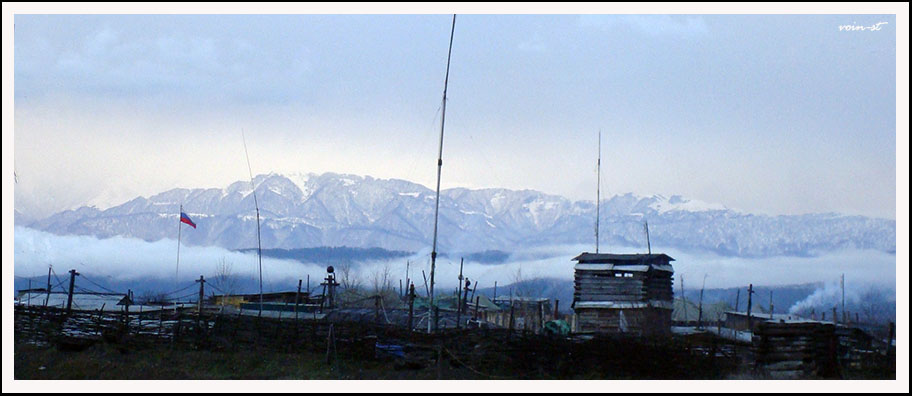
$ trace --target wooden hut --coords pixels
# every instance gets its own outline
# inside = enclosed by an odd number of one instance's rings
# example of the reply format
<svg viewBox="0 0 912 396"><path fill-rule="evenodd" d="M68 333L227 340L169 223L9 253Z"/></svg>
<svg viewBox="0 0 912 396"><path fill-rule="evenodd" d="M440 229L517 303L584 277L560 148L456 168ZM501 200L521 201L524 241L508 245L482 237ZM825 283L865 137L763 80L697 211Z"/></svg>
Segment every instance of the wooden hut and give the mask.
<svg viewBox="0 0 912 396"><path fill-rule="evenodd" d="M583 253L572 260L577 261L575 268L575 287L572 307L574 311L573 327L575 332L584 333L626 333L642 335L670 334L673 308L673 295L672 282L673 268L670 263L674 259L664 254L603 254Z"/></svg>

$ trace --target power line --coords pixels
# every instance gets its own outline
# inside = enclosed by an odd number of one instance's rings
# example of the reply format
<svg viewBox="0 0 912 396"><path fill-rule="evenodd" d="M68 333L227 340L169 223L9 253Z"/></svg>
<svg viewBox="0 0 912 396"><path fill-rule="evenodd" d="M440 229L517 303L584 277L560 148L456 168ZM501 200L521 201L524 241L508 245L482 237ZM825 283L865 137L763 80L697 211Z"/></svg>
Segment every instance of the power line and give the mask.
<svg viewBox="0 0 912 396"><path fill-rule="evenodd" d="M191 284L186 287L168 293L164 293L165 296L170 295L178 293L189 289L197 285L193 284Z"/></svg>
<svg viewBox="0 0 912 396"><path fill-rule="evenodd" d="M62 286L64 282L58 276L55 271L51 267L51 271L56 280L58 281L56 285L52 286L52 290L57 287L60 287L64 292L68 291Z"/></svg>
<svg viewBox="0 0 912 396"><path fill-rule="evenodd" d="M99 296L115 296L120 297L125 295L127 293L107 292L101 292L95 291L78 286L74 285L74 289L81 292L85 294L89 294Z"/></svg>
<svg viewBox="0 0 912 396"><path fill-rule="evenodd" d="M123 294L123 293L116 292L112 290L100 285L89 279L83 274L79 274L82 276L82 279L90 283L95 286L100 288L108 292L112 293L116 293Z"/></svg>
<svg viewBox="0 0 912 396"><path fill-rule="evenodd" d="M224 294L229 294L224 291L210 282L207 282L209 287L216 290L217 291Z"/></svg>

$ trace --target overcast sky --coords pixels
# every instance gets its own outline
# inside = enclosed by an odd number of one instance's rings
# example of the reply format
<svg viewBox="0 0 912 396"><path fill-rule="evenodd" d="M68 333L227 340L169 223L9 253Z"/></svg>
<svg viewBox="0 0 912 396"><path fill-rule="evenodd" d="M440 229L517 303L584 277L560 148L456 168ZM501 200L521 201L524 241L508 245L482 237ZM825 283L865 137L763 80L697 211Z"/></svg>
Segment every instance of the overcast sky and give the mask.
<svg viewBox="0 0 912 396"><path fill-rule="evenodd" d="M594 200L598 132L602 130L602 193L677 194L755 213L782 214L834 212L896 218L896 20L892 15L688 15L459 15L456 22L448 98L442 187L533 189L577 199ZM452 15L15 15L14 110L15 208L34 217L88 202L112 204L178 187L222 187L248 176L241 133L245 133L253 172L338 172L414 181L434 187L441 99ZM879 30L840 30L840 25L870 26L880 23Z"/></svg>

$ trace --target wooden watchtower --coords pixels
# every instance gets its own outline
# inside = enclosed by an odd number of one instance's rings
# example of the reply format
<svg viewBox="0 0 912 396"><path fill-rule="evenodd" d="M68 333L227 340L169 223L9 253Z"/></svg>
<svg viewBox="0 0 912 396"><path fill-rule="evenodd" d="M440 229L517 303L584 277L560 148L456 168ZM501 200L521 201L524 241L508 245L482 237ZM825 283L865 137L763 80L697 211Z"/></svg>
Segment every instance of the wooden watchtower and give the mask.
<svg viewBox="0 0 912 396"><path fill-rule="evenodd" d="M578 261L575 266L574 297L572 305L574 312L574 332L585 333L627 333L641 335L670 334L673 303L673 291L672 284L673 268L670 262L675 260L666 254L597 254L585 252L571 260Z"/></svg>

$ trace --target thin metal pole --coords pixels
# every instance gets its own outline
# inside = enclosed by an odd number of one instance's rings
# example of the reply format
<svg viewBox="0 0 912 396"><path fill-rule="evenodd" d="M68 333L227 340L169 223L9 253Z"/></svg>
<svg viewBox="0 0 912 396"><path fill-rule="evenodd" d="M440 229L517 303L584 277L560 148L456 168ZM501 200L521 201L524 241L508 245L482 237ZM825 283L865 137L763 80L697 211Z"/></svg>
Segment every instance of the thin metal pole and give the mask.
<svg viewBox="0 0 912 396"><path fill-rule="evenodd" d="M844 272L841 276L841 285L842 299L841 304L842 310L843 322L847 321L846 315L845 304L845 275Z"/></svg>
<svg viewBox="0 0 912 396"><path fill-rule="evenodd" d="M651 247L649 233L648 225L648 221L644 221L644 225L646 236L647 242L648 254L652 255L651 254Z"/></svg>
<svg viewBox="0 0 912 396"><path fill-rule="evenodd" d="M260 219L259 214L258 203L255 191L255 186L249 159L249 155L247 149L246 142L242 129L242 138L244 145L245 152L251 184L252 192L255 202L257 226L258 258L259 286L259 309L258 316L262 316L263 302L262 277L262 267L261 244Z"/></svg>
<svg viewBox="0 0 912 396"><path fill-rule="evenodd" d="M177 252L177 260L175 278L175 283L179 285L179 258L181 235L182 221L181 223L182 204L181 204L179 209L179 213L178 217L179 221L179 234Z"/></svg>
<svg viewBox="0 0 912 396"><path fill-rule="evenodd" d="M442 103L442 113L440 139L438 155L438 162L434 219L433 244L431 255L430 283L429 290L429 302L431 307L434 307L434 284L437 249L438 218L439 210L440 183L441 177L443 140L445 125L446 97L448 82L448 78L455 25L456 16L454 13L453 17L449 47L444 89ZM428 327L428 332L432 332L432 325L429 320Z"/></svg>
<svg viewBox="0 0 912 396"><path fill-rule="evenodd" d="M680 276L681 282L681 286L682 302L684 318L685 323L688 322L687 311L686 297L684 283L684 276L682 273Z"/></svg>
<svg viewBox="0 0 912 396"><path fill-rule="evenodd" d="M739 308L740 304L739 305L740 295L740 289L741 288L737 289L736 297L735 312L739 312Z"/></svg>
<svg viewBox="0 0 912 396"><path fill-rule="evenodd" d="M259 311L258 316L261 316L263 308L263 298L262 275L262 264L261 245L260 226L260 222L258 206L256 196L254 191L254 197L256 209L257 229L258 253L258 261L259 283Z"/></svg>
<svg viewBox="0 0 912 396"><path fill-rule="evenodd" d="M426 275L423 269L422 271L422 277L423 275L424 284L426 288L426 292L428 296L430 296L430 292L428 288L428 283Z"/></svg>
<svg viewBox="0 0 912 396"><path fill-rule="evenodd" d="M596 245L596 253L599 253L599 237L600 197L600 169L601 147L601 134L599 129L598 142L598 148L597 171L597 195L596 204L597 208L596 219L595 231Z"/></svg>
<svg viewBox="0 0 912 396"><path fill-rule="evenodd" d="M702 328L702 317L703 309L702 305L703 301L703 297L705 288L705 280L708 275L704 273L703 283L702 288L701 286L699 305L698 318L698 328Z"/></svg>

